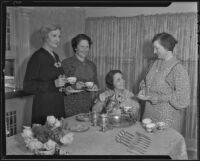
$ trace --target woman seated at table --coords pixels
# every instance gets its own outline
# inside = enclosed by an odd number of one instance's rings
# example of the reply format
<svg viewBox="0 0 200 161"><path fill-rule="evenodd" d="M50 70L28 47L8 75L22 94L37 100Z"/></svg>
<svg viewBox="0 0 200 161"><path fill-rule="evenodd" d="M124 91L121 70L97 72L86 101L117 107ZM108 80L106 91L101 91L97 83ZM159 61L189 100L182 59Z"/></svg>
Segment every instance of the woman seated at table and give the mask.
<svg viewBox="0 0 200 161"><path fill-rule="evenodd" d="M112 70L108 72L105 79L108 90L100 94L95 105L93 106L92 111L97 111L95 112L101 113L105 112L115 114L120 114L123 112L130 111L134 113L135 115L138 112L140 107L138 102L137 101L133 99L134 95L133 93L125 89L125 81L123 78L122 72L119 70Z"/></svg>

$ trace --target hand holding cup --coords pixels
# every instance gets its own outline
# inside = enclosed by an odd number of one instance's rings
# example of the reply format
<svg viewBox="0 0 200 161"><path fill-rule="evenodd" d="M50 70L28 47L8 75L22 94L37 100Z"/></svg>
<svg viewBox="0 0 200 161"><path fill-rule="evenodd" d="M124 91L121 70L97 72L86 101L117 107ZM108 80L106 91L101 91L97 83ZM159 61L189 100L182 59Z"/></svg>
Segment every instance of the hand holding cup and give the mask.
<svg viewBox="0 0 200 161"><path fill-rule="evenodd" d="M65 85L66 81L65 75L61 75L58 77L59 78L54 81L55 82L55 86L58 87L63 87Z"/></svg>
<svg viewBox="0 0 200 161"><path fill-rule="evenodd" d="M85 83L80 81L76 83L76 88L79 89L83 89L81 88L85 87Z"/></svg>
<svg viewBox="0 0 200 161"><path fill-rule="evenodd" d="M139 92L137 97L142 100L149 100L150 98L150 96L146 95L146 91L143 89L144 90L140 90L140 92Z"/></svg>
<svg viewBox="0 0 200 161"><path fill-rule="evenodd" d="M66 78L67 82L70 82L68 83L72 84L76 83L77 79L76 77L68 77Z"/></svg>
<svg viewBox="0 0 200 161"><path fill-rule="evenodd" d="M91 89L94 85L94 82L85 82L85 85L86 87Z"/></svg>

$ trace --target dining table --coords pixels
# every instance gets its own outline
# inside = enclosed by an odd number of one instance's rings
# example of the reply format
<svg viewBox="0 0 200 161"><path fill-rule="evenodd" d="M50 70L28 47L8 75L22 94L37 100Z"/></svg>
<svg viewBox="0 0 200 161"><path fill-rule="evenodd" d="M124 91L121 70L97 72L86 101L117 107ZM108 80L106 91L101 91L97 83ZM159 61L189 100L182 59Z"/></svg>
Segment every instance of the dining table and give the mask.
<svg viewBox="0 0 200 161"><path fill-rule="evenodd" d="M73 132L73 142L68 145L63 145L61 148L68 152L68 155L130 155L135 155L139 156L152 155L156 155L160 156L165 155L169 156L172 159L178 160L179 159L184 160L188 159L185 141L183 136L177 131L173 129L168 127L163 130L156 130L153 132L147 132L142 125L142 123L138 121L134 123L129 126L122 126L110 128L104 131L103 132L101 126L93 126L90 121L78 121L76 116L71 116L73 117L66 118L65 121L68 127L70 127L81 124L82 125L86 125L89 127L88 130L81 132ZM20 133L13 136L6 137L6 155L35 155L31 151L26 148L24 141ZM139 138L139 142L136 143L136 137ZM132 145L132 148L126 145Z"/></svg>

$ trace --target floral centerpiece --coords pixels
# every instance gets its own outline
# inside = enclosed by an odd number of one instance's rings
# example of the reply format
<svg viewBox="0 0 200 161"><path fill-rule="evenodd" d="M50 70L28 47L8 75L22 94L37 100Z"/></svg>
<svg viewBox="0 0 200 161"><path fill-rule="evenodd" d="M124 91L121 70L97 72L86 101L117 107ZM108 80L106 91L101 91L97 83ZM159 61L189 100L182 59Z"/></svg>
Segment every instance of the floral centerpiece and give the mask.
<svg viewBox="0 0 200 161"><path fill-rule="evenodd" d="M37 124L33 124L32 128L24 126L24 131L23 129L22 137L23 137L27 148L29 149L36 154L43 155L51 155L55 154L56 148L57 147L64 145L68 145L68 144L72 143L73 139L73 133L70 132L66 134L66 133L64 130L64 124L63 120L59 120L57 119L53 116L47 116L47 120L45 124L46 125Z"/></svg>
<svg viewBox="0 0 200 161"><path fill-rule="evenodd" d="M121 114L120 103L118 99L117 100L116 95L112 95L108 97L105 99L106 104L105 102L105 108L107 113L116 114L120 115Z"/></svg>

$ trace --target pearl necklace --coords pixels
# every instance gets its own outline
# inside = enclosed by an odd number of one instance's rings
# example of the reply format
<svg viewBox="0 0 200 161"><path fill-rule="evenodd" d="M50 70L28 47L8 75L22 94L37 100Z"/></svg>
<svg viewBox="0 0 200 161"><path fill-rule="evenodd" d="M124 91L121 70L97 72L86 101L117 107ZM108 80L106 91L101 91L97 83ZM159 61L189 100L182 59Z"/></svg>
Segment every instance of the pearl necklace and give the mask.
<svg viewBox="0 0 200 161"><path fill-rule="evenodd" d="M53 50L48 50L50 49L44 46L42 47L52 56L54 56L52 57L56 60L55 56L53 52Z"/></svg>

